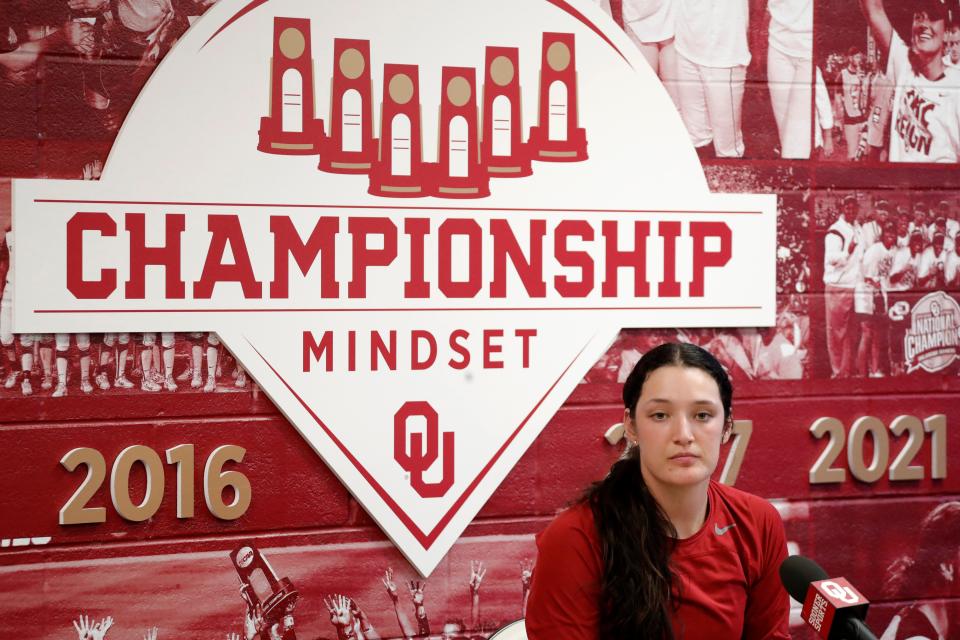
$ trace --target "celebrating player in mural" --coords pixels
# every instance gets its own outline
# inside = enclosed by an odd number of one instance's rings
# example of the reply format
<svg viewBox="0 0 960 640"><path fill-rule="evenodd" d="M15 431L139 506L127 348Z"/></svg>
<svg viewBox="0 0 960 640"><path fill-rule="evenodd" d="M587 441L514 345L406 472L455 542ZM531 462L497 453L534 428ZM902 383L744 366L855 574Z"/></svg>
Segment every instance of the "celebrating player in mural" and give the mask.
<svg viewBox="0 0 960 640"><path fill-rule="evenodd" d="M859 319L860 329L860 338L857 353L858 372L861 376L882 377L885 363L881 363L881 345L886 344L885 323L887 308L886 290L884 285L892 267L894 249L896 241L896 231L893 223L887 223L879 240L875 242L864 251L862 268L859 279L855 287L854 311Z"/></svg>
<svg viewBox="0 0 960 640"><path fill-rule="evenodd" d="M218 386L218 380L225 376L232 379L232 388L239 390L248 388L247 374L241 365L228 356L215 333L161 334L161 345L157 344L156 334L133 334L125 333L85 334L13 334L10 299L4 298L0 320L0 337L3 347L0 370L3 383L0 392L58 398L79 392L83 395L92 394L96 388L101 392L157 392L163 390L174 392L178 390L177 382L188 382L193 390L207 392L224 390L224 385ZM5 296L12 296L12 284L4 282L2 291ZM186 365L174 379L172 373L186 359ZM33 384L39 377L39 393ZM140 385L135 385L131 378L141 380ZM56 355L54 372L54 350Z"/></svg>
<svg viewBox="0 0 960 640"><path fill-rule="evenodd" d="M659 77L675 105L679 108L679 98L676 85L677 57L674 41L675 31L675 16L677 3L673 0L623 0L620 4L622 9L618 13L611 5L611 11L615 19L619 18L626 33L637 46L650 66Z"/></svg>
<svg viewBox="0 0 960 640"><path fill-rule="evenodd" d="M950 294L957 288L960 259L956 251L956 205L944 199L932 207L919 193L891 194L891 198L871 201L853 193L818 198L817 224L822 228L828 224L839 207L841 213L823 233L826 334L825 339L832 377L870 377L899 376L917 368L917 362L910 362L904 344L917 329L912 325L923 318L921 300L925 294L941 293L947 306L938 306L946 323L952 317L953 299ZM948 329L944 329L942 346L948 353L952 350L953 340Z"/></svg>
<svg viewBox="0 0 960 640"><path fill-rule="evenodd" d="M682 629L684 637L712 637L733 632L744 638L788 638L789 598L779 582L778 567L787 554L784 526L775 508L762 499L711 481L722 445L732 429L732 386L720 363L706 351L693 345L666 343L644 354L623 386L624 425L629 447L604 480L592 486L577 505L560 514L538 538L539 552L526 619L527 633L532 640L544 638L671 637Z"/></svg>
<svg viewBox="0 0 960 640"><path fill-rule="evenodd" d="M76 621L73 621L73 625L77 633L78 640L102 640L110 628L113 624L113 618L109 616L103 619L99 622L94 622L94 620L88 616L84 615L79 615Z"/></svg>
<svg viewBox="0 0 960 640"><path fill-rule="evenodd" d="M855 350L852 346L855 334L854 319L854 289L859 277L859 265L862 249L855 224L858 218L859 207L855 197L849 196L844 200L841 214L829 229L824 240L824 270L823 275L825 288L826 324L829 356L832 376L848 377L852 369L852 358Z"/></svg>
<svg viewBox="0 0 960 640"><path fill-rule="evenodd" d="M744 153L742 126L742 107L747 71L751 58L748 42L749 3L745 0L736 0L711 4L709 10L705 10L704 3L690 0L678 0L676 24L677 74L680 112L694 146L699 150L711 145L717 157L741 157Z"/></svg>
<svg viewBox="0 0 960 640"><path fill-rule="evenodd" d="M405 639L413 636L415 632L409 620L400 605L399 594L397 586L393 578L393 572L392 568L388 568L385 572L382 581L393 604L398 624Z"/></svg>
<svg viewBox="0 0 960 640"><path fill-rule="evenodd" d="M883 640L923 639L945 639L957 637L960 611L955 600L946 599L960 595L957 585L960 580L960 546L956 534L960 527L960 501L947 501L936 506L926 516L920 526L919 539L914 552L897 559L888 569L889 575L884 587L885 595L893 600L911 599L912 594L922 592L941 597L908 604L900 608L891 620L883 634Z"/></svg>
<svg viewBox="0 0 960 640"><path fill-rule="evenodd" d="M940 0L922 0L915 3L909 45L896 33L885 9L883 0L860 0L862 8L874 35L882 49L888 52L887 76L895 89L889 152L891 162L957 162L960 157L960 93L957 89L958 79L944 63L945 47L950 14L946 4Z"/></svg>
<svg viewBox="0 0 960 640"><path fill-rule="evenodd" d="M25 334L18 337L21 348L21 359L18 367L15 337L12 331L12 314L13 286L12 270L14 246L14 237L11 229L7 228L4 238L4 251L6 268L2 296L0 303L0 341L4 354L4 360L8 372L3 385L4 389L12 389L20 382L22 394L27 397L33 393L30 375L33 363L33 353L32 349L35 335Z"/></svg>
<svg viewBox="0 0 960 640"><path fill-rule="evenodd" d="M13 1L5 3L0 20L0 81L3 85L4 103L34 104L41 99L46 116L39 122L11 122L4 132L18 138L39 134L50 141L52 151L44 162L46 171L59 176L85 179L98 178L110 143L134 100L156 64L185 31L191 22L217 0L67 0L56 2ZM41 76L48 87L43 96L34 92ZM66 65L48 62L63 57L73 58L76 62ZM81 145L76 134L78 127L87 130ZM59 153L64 140L69 142L69 153ZM123 64L103 62L122 58Z"/></svg>
<svg viewBox="0 0 960 640"><path fill-rule="evenodd" d="M804 159L810 156L811 139L810 132L812 111L810 105L812 96L813 0L769 0L767 6L770 17L768 32L767 71L767 82L780 142L780 156L785 159Z"/></svg>
<svg viewBox="0 0 960 640"><path fill-rule="evenodd" d="M865 78L863 72L863 53L854 47L847 52L847 66L841 70L840 75L842 91L841 96L843 127L848 159L852 160L856 157L859 141L866 119L866 92L864 88Z"/></svg>
<svg viewBox="0 0 960 640"><path fill-rule="evenodd" d="M355 601L348 597L337 594L325 597L324 601L330 615L331 624L337 629L338 637L343 638L361 638L367 640L379 640L380 636L376 631L363 611Z"/></svg>
<svg viewBox="0 0 960 640"><path fill-rule="evenodd" d="M945 39L945 53L943 59L943 64L949 68L955 68L960 67L960 24L955 19L954 23L949 27Z"/></svg>
<svg viewBox="0 0 960 640"><path fill-rule="evenodd" d="M754 77L764 74L750 69L757 43L751 36L751 4L744 0L705 3L694 0L597 0L632 39L661 81L680 113L694 145L706 157L743 157L747 149L742 124L744 98ZM811 149L813 0L769 0L765 5L769 18L767 32L765 82L773 118L761 121L776 129L780 157L792 159L809 158ZM752 149L753 155L770 155L775 142L767 149ZM751 133L764 134L755 123ZM756 54L762 60L763 46Z"/></svg>

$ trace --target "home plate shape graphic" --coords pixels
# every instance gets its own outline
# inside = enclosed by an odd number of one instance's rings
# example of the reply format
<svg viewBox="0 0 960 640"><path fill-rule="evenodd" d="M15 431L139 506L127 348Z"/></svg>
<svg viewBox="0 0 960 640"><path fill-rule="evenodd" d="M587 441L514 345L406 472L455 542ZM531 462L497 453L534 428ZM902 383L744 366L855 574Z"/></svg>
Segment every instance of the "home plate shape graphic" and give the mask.
<svg viewBox="0 0 960 640"><path fill-rule="evenodd" d="M518 3L421 1L224 0L210 8L161 63L131 110L98 182L17 180L12 187L16 332L215 331L294 426L423 576L429 574L622 327L770 326L775 314L776 201L773 195L710 195L694 149L667 95L627 37L591 2L552 0Z"/></svg>

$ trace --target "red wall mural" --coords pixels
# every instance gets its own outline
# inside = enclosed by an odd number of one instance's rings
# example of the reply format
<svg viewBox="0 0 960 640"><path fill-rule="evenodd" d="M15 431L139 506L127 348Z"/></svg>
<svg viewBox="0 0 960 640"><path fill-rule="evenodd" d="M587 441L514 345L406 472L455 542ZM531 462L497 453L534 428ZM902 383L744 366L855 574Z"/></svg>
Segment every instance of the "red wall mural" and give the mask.
<svg viewBox="0 0 960 640"><path fill-rule="evenodd" d="M868 622L879 635L960 638L960 245L960 176L956 162L891 163L891 137L907 135L910 124L894 125L898 95L885 52L854 1L744 2L746 19L749 62L731 61L727 90L743 94L729 147L722 131L698 149L710 187L719 192L775 193L778 197L777 318L774 328L622 331L428 580L422 580L216 339L206 334L13 335L3 326L0 378L0 634L21 638L177 638L252 637L245 612L255 608L279 637L334 638L354 618L365 637L483 637L522 615L536 551L534 535L620 455L608 430L620 420L619 385L645 350L666 339L698 343L716 354L734 379L736 436L723 452L717 478L774 501L785 522L791 551L815 558L831 575L844 576L872 601ZM13 1L0 12L0 229L10 228L10 179L22 177L97 179L125 113L158 62L214 0ZM417 160L403 170L372 147L377 132L401 150L419 140L418 69L393 65L381 88L371 86L369 42L338 41L333 87L343 100L313 108L314 79L308 37L278 34L272 104L261 125L260 140L270 154L306 152L325 139L337 164L325 170L371 172L371 193L420 196L436 185L484 191L486 183L439 173L435 181ZM576 127L576 86L571 47L557 34L545 34L540 127L525 145L510 127L520 128L514 51L490 48L484 69L444 69L444 85L453 87L445 116L467 118L471 161L492 158L506 175L527 176L531 158L566 161L584 158L584 131ZM676 36L662 39L627 0L602 3L643 51L680 107L695 145L699 137L685 78L708 67L684 41L682 14L674 15ZM275 121L286 99L281 74L302 65L301 130L284 132ZM915 23L907 2L888 7L893 27L909 43ZM798 52L786 36L807 11L813 26L812 46ZM478 112L457 112L457 90L479 93L492 80ZM960 62L959 33L948 28L943 37L946 68ZM551 113L551 82L562 84L571 112ZM389 97L380 114L369 103L373 89ZM791 624L796 637L809 637L796 607ZM10 266L7 243L0 248L0 284ZM548 131L551 117L563 116L563 134ZM960 92L960 78L947 71L948 91ZM960 4L948 2L953 20L960 19ZM397 113L411 124L397 129Z"/></svg>

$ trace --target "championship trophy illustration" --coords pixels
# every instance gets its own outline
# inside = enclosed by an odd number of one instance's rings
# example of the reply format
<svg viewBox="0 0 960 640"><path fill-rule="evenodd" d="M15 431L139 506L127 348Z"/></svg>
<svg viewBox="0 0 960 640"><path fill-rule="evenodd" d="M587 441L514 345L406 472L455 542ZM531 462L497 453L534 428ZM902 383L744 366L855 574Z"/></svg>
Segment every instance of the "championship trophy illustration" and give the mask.
<svg viewBox="0 0 960 640"><path fill-rule="evenodd" d="M433 196L450 198L476 198L489 196L489 181L487 172L479 162L478 113L476 98L476 71L472 68L443 66L442 70L438 164L435 168Z"/></svg>
<svg viewBox="0 0 960 640"><path fill-rule="evenodd" d="M366 40L335 38L334 47L330 124L329 136L324 139L318 168L324 171L338 173L369 173L377 147L373 134L373 93L370 58L370 42Z"/></svg>
<svg viewBox="0 0 960 640"><path fill-rule="evenodd" d="M380 111L380 138L374 137L374 94L370 39L334 38L328 134L323 120L315 117L316 88L311 55L310 20L276 16L274 24L270 115L261 118L258 150L268 154L319 155L317 170L340 174L368 174L368 194L384 197L484 198L490 195L489 178L519 178L533 175L532 161L575 162L587 159L585 129L579 127L574 35L570 33L544 33L542 39L538 121L524 142L519 47L485 46L485 60L479 104L476 68L442 66L436 163L422 162L422 113L419 66L406 64L385 64Z"/></svg>
<svg viewBox="0 0 960 640"><path fill-rule="evenodd" d="M236 548L230 555L241 582L241 594L250 610L261 609L265 629L279 623L284 628L284 618L291 616L300 596L288 578L278 578L272 567L264 556L251 542ZM295 637L291 629L283 635L284 640L293 640Z"/></svg>
<svg viewBox="0 0 960 640"><path fill-rule="evenodd" d="M531 129L528 142L533 158L540 161L573 162L587 159L587 143L585 130L578 127L578 106L574 35L570 33L555 33L545 32L543 36L539 99L539 124Z"/></svg>
<svg viewBox="0 0 960 640"><path fill-rule="evenodd" d="M528 148L522 141L523 130L521 116L521 89L519 79L519 50L514 47L491 47L486 47L485 76L483 88L483 105L481 159L491 177L524 177L532 174L531 160Z"/></svg>
<svg viewBox="0 0 960 640"><path fill-rule="evenodd" d="M310 29L310 21L306 19L278 17L274 20L273 56L271 61L270 114L261 118L258 150L267 153L287 155L315 155L319 153L324 135L323 119L315 119L315 97Z"/></svg>
<svg viewBox="0 0 960 640"><path fill-rule="evenodd" d="M417 65L385 64L384 69L384 80L380 130L379 153L370 172L369 194L396 197L419 197L425 195L426 169L422 162L420 103L418 69Z"/></svg>

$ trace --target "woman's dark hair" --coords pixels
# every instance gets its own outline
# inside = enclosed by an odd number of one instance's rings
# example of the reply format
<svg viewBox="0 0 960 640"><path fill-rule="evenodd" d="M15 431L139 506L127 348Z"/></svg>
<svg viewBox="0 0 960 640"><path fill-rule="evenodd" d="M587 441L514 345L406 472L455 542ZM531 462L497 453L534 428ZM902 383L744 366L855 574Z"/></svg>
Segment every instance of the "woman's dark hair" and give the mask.
<svg viewBox="0 0 960 640"><path fill-rule="evenodd" d="M600 639L650 638L656 640L672 639L671 608L680 597L678 586L670 566L670 557L677 535L676 530L645 484L640 469L639 448L633 446L611 468L605 479L591 486L581 499L591 507L601 543L603 567L600 610ZM623 386L623 404L632 418L644 383L652 372L664 366L694 367L704 370L717 382L726 424L731 422L732 385L721 364L707 351L695 345L683 343L665 343L647 352L634 367Z"/></svg>

